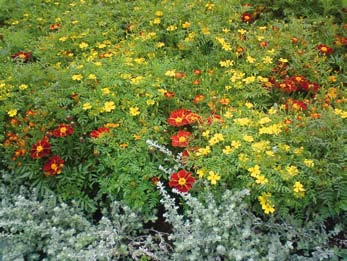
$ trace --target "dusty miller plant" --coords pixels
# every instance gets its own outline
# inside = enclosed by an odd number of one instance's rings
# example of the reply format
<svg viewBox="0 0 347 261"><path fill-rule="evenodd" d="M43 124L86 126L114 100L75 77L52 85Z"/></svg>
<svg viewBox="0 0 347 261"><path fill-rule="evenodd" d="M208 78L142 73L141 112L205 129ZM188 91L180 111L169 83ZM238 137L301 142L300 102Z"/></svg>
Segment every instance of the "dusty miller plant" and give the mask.
<svg viewBox="0 0 347 261"><path fill-rule="evenodd" d="M243 199L249 194L249 190L234 191L226 190L218 204L212 193L208 191L199 199L187 193L174 192L182 196L188 208L183 215L175 202L174 198L169 195L160 182L158 186L163 197L162 202L166 210L164 216L167 222L174 226L169 238L173 243L173 253L167 260L286 260L337 260L332 249L326 248L329 235L319 229L312 223L303 228L293 226L284 222L275 226L254 216ZM299 255L299 251L304 249L311 253L307 256ZM309 244L305 245L306 240Z"/></svg>

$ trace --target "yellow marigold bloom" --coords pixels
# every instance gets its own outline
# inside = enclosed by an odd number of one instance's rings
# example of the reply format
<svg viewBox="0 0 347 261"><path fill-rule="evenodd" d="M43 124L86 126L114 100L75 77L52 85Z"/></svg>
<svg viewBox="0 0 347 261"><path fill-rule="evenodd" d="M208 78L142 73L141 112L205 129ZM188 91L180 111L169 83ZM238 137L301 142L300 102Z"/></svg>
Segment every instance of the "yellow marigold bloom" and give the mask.
<svg viewBox="0 0 347 261"><path fill-rule="evenodd" d="M254 107L254 105L252 103L248 102L246 102L245 105L248 109L250 109Z"/></svg>
<svg viewBox="0 0 347 261"><path fill-rule="evenodd" d="M263 192L258 198L258 199L265 214L270 214L274 212L275 210L275 209L271 203L270 201L271 199L271 193L267 193Z"/></svg>
<svg viewBox="0 0 347 261"><path fill-rule="evenodd" d="M96 80L96 75L94 74L89 74L88 77L88 79L92 80Z"/></svg>
<svg viewBox="0 0 347 261"><path fill-rule="evenodd" d="M244 141L249 142L253 142L254 140L254 138L252 136L248 135L244 135L243 138Z"/></svg>
<svg viewBox="0 0 347 261"><path fill-rule="evenodd" d="M269 117L265 117L261 118L258 122L260 125L262 125L268 123L272 121Z"/></svg>
<svg viewBox="0 0 347 261"><path fill-rule="evenodd" d="M132 107L129 109L129 113L133 116L136 116L140 114L139 108L137 107Z"/></svg>
<svg viewBox="0 0 347 261"><path fill-rule="evenodd" d="M163 12L161 11L157 11L156 10L155 15L159 17L163 16Z"/></svg>
<svg viewBox="0 0 347 261"><path fill-rule="evenodd" d="M262 208L265 214L270 214L274 213L275 209L272 205L268 204L264 204L266 205L262 205Z"/></svg>
<svg viewBox="0 0 347 261"><path fill-rule="evenodd" d="M205 148L199 148L197 152L196 153L197 156L204 156L208 155L211 151L210 146L206 146Z"/></svg>
<svg viewBox="0 0 347 261"><path fill-rule="evenodd" d="M84 49L88 47L89 45L87 43L83 42L79 44L79 48L82 49Z"/></svg>
<svg viewBox="0 0 347 261"><path fill-rule="evenodd" d="M217 184L217 180L218 182L221 178L221 176L220 176L213 171L209 171L209 176L206 178L212 183L210 184L215 185Z"/></svg>
<svg viewBox="0 0 347 261"><path fill-rule="evenodd" d="M256 81L256 77L254 76L250 76L242 80L243 82L247 84L252 83Z"/></svg>
<svg viewBox="0 0 347 261"><path fill-rule="evenodd" d="M271 107L268 111L269 114L272 115L277 113L277 109L273 107Z"/></svg>
<svg viewBox="0 0 347 261"><path fill-rule="evenodd" d="M241 142L233 140L231 142L231 146L236 149L240 147L241 146Z"/></svg>
<svg viewBox="0 0 347 261"><path fill-rule="evenodd" d="M256 166L246 169L250 172L251 176L252 177L256 177L260 175L261 173L259 165L254 165Z"/></svg>
<svg viewBox="0 0 347 261"><path fill-rule="evenodd" d="M203 132L202 135L204 137L208 137L210 133L210 132L211 131L207 130Z"/></svg>
<svg viewBox="0 0 347 261"><path fill-rule="evenodd" d="M106 95L111 93L109 92L111 92L109 88L102 88L102 90L101 88L102 94Z"/></svg>
<svg viewBox="0 0 347 261"><path fill-rule="evenodd" d="M247 31L243 29L239 29L238 32L239 33L242 35L246 33Z"/></svg>
<svg viewBox="0 0 347 261"><path fill-rule="evenodd" d="M246 126L250 125L251 121L249 118L238 118L233 120L234 122L235 123L241 126Z"/></svg>
<svg viewBox="0 0 347 261"><path fill-rule="evenodd" d="M248 161L248 157L245 155L247 154L241 153L238 155L238 159L242 162L244 163Z"/></svg>
<svg viewBox="0 0 347 261"><path fill-rule="evenodd" d="M12 109L8 111L7 114L11 117L13 117L17 115L18 110L16 109Z"/></svg>
<svg viewBox="0 0 347 261"><path fill-rule="evenodd" d="M233 150L231 146L228 145L224 147L226 148L223 149L223 153L227 155L231 154L231 153Z"/></svg>
<svg viewBox="0 0 347 261"><path fill-rule="evenodd" d="M215 5L212 3L208 3L204 6L209 10L213 10L213 9Z"/></svg>
<svg viewBox="0 0 347 261"><path fill-rule="evenodd" d="M314 167L314 163L313 160L305 159L304 160L304 164L308 167Z"/></svg>
<svg viewBox="0 0 347 261"><path fill-rule="evenodd" d="M209 29L207 27L203 27L202 29L202 33L205 35L209 35L210 33Z"/></svg>
<svg viewBox="0 0 347 261"><path fill-rule="evenodd" d="M177 30L177 26L175 25L171 25L169 26L168 26L166 30L170 32L170 31L174 31Z"/></svg>
<svg viewBox="0 0 347 261"><path fill-rule="evenodd" d="M279 61L283 63L288 63L288 60L283 58L280 58Z"/></svg>
<svg viewBox="0 0 347 261"><path fill-rule="evenodd" d="M276 135L280 134L282 131L282 124L274 124L272 125L271 125L267 127L263 127L259 129L259 134L267 134L274 135L272 134Z"/></svg>
<svg viewBox="0 0 347 261"><path fill-rule="evenodd" d="M149 100L147 100L146 103L148 105L154 105L155 103L155 101L151 99Z"/></svg>
<svg viewBox="0 0 347 261"><path fill-rule="evenodd" d="M158 42L156 45L157 48L161 48L165 46L165 43L161 42Z"/></svg>
<svg viewBox="0 0 347 261"><path fill-rule="evenodd" d="M227 33L231 31L227 28L223 28L222 31L225 33Z"/></svg>
<svg viewBox="0 0 347 261"><path fill-rule="evenodd" d="M83 76L80 74L76 74L72 76L72 80L79 81L83 79Z"/></svg>
<svg viewBox="0 0 347 261"><path fill-rule="evenodd" d="M268 64L272 64L273 61L271 57L267 56L262 59L263 63Z"/></svg>
<svg viewBox="0 0 347 261"><path fill-rule="evenodd" d="M220 61L219 63L221 67L230 67L234 65L234 61L230 60L226 60L224 61Z"/></svg>
<svg viewBox="0 0 347 261"><path fill-rule="evenodd" d="M110 112L115 109L115 103L112 101L108 102L106 102L105 101L104 106L102 110L106 112Z"/></svg>
<svg viewBox="0 0 347 261"><path fill-rule="evenodd" d="M65 37L61 37L60 36L59 41L64 42L69 38Z"/></svg>
<svg viewBox="0 0 347 261"><path fill-rule="evenodd" d="M137 85L142 81L144 77L142 76L138 76L136 77L135 77L130 80L131 84L136 85Z"/></svg>
<svg viewBox="0 0 347 261"><path fill-rule="evenodd" d="M174 77L175 77L176 71L174 70L169 70L165 72L165 76Z"/></svg>
<svg viewBox="0 0 347 261"><path fill-rule="evenodd" d="M304 147L299 147L301 148L295 148L293 152L295 152L293 153L299 155L303 153L304 149Z"/></svg>
<svg viewBox="0 0 347 261"><path fill-rule="evenodd" d="M189 28L191 24L187 21L186 22L182 24L182 28L185 29Z"/></svg>
<svg viewBox="0 0 347 261"><path fill-rule="evenodd" d="M265 152L266 155L270 157L274 157L275 155L273 151L268 150L268 151Z"/></svg>
<svg viewBox="0 0 347 261"><path fill-rule="evenodd" d="M303 186L300 182L295 182L295 184L293 186L293 191L297 193L301 192L305 192L306 191Z"/></svg>
<svg viewBox="0 0 347 261"><path fill-rule="evenodd" d="M335 108L334 113L342 118L347 118L347 111L343 111L340 109L336 109Z"/></svg>
<svg viewBox="0 0 347 261"><path fill-rule="evenodd" d="M223 135L221 133L217 133L209 140L209 144L212 145L214 145L220 142L221 141L225 140L224 139Z"/></svg>
<svg viewBox="0 0 347 261"><path fill-rule="evenodd" d="M19 87L20 90L24 90L28 88L28 85L24 84L21 84Z"/></svg>
<svg viewBox="0 0 347 261"><path fill-rule="evenodd" d="M253 64L256 60L256 59L250 56L246 56L248 57L246 58L247 62Z"/></svg>
<svg viewBox="0 0 347 261"><path fill-rule="evenodd" d="M260 141L252 144L252 149L257 152L259 152L263 151L267 149L270 143L269 141Z"/></svg>
<svg viewBox="0 0 347 261"><path fill-rule="evenodd" d="M256 183L259 184L263 185L268 183L268 179L264 176L262 175L260 175L256 177Z"/></svg>
<svg viewBox="0 0 347 261"><path fill-rule="evenodd" d="M152 22L154 24L160 24L161 23L161 19L159 17L155 18Z"/></svg>
<svg viewBox="0 0 347 261"><path fill-rule="evenodd" d="M89 103L84 103L82 107L83 110L88 110L92 108L92 105Z"/></svg>
<svg viewBox="0 0 347 261"><path fill-rule="evenodd" d="M296 166L287 166L286 169L287 173L292 177L298 175L299 173L299 171Z"/></svg>
<svg viewBox="0 0 347 261"><path fill-rule="evenodd" d="M199 169L198 171L197 169L197 173L199 177L199 178L203 178L205 175L206 171L203 169Z"/></svg>

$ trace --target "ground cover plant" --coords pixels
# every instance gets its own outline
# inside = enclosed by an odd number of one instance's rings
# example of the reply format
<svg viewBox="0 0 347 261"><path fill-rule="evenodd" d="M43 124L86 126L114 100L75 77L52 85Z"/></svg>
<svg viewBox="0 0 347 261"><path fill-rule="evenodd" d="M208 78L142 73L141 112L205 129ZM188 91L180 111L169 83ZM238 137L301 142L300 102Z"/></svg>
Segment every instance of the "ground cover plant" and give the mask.
<svg viewBox="0 0 347 261"><path fill-rule="evenodd" d="M346 50L347 42L346 3L342 1L317 0L313 1L257 1L253 3L238 0L222 1L131 1L103 0L19 1L0 0L0 97L1 183L13 198L5 201L4 206L15 205L21 185L35 192L37 201L50 198L79 208L92 225L101 220L105 209L110 209L114 202L132 208L146 227L162 227L163 232L172 234L167 246L157 253L152 249L141 252L142 258L155 259L164 255L180 258L189 253L192 261L198 254L205 258L243 258L272 257L271 247L286 247L280 258L316 258L320 259L346 256L347 168L346 124L347 112L346 81ZM265 244L258 248L250 241L247 247L255 246L251 257L229 250L238 249L230 238L219 235L195 252L185 252L188 246L182 246L179 224L194 226L183 231L197 237L198 229L207 234L211 224L206 221L206 231L196 223L201 217L190 214L195 207L200 214L209 202L217 210L238 200L228 202L224 195L229 193L238 195L246 210L239 211L258 225L242 225L245 231L252 231L254 241L270 242L277 232L277 245ZM284 239L284 231L277 224L290 224L298 231L316 231L321 227L321 237L305 246L298 233ZM169 193L177 207L176 215L162 199L170 200L165 191ZM4 214L0 232L11 233ZM216 249L216 256L204 256L205 249ZM134 235L145 234L147 230L134 226ZM89 224L84 226L91 234L95 229ZM182 215L186 223L173 219ZM238 237L237 231L229 236Z"/></svg>

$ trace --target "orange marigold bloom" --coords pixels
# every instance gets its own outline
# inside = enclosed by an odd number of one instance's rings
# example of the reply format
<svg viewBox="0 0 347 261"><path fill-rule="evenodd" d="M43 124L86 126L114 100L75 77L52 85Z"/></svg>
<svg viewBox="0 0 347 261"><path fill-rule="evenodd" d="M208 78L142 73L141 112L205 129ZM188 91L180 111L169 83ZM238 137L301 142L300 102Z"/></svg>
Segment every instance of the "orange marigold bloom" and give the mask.
<svg viewBox="0 0 347 261"><path fill-rule="evenodd" d="M192 186L195 182L195 178L193 177L191 172L188 172L184 170L181 170L177 172L172 174L170 178L169 186L174 188L181 192L188 192L192 187Z"/></svg>
<svg viewBox="0 0 347 261"><path fill-rule="evenodd" d="M61 173L62 169L64 166L64 160L62 159L58 156L53 156L49 158L49 159L45 164L43 167L44 174L47 176L53 176Z"/></svg>
<svg viewBox="0 0 347 261"><path fill-rule="evenodd" d="M42 139L44 140L37 141L32 147L30 154L33 159L38 159L49 155L51 151L50 144L47 139Z"/></svg>
<svg viewBox="0 0 347 261"><path fill-rule="evenodd" d="M168 124L172 126L178 126L176 127L184 126L189 124L189 122L186 117L187 115L191 113L191 111L186 109L179 109L179 110L172 111L168 119Z"/></svg>
<svg viewBox="0 0 347 261"><path fill-rule="evenodd" d="M166 91L165 93L164 91L164 96L168 98L170 98L175 97L175 93L174 92Z"/></svg>
<svg viewBox="0 0 347 261"><path fill-rule="evenodd" d="M74 132L74 130L71 125L67 124L60 124L58 128L54 130L53 131L53 136L56 137L65 137L69 135L72 135Z"/></svg>
<svg viewBox="0 0 347 261"><path fill-rule="evenodd" d="M179 147L187 147L188 145L189 139L191 135L191 133L190 132L182 131L177 131L179 132L175 135L171 136L172 144L172 146Z"/></svg>
<svg viewBox="0 0 347 261"><path fill-rule="evenodd" d="M13 58L15 60L19 60L25 63L29 61L32 57L31 53L29 52L25 52L21 51L16 53L12 55L11 54L11 58Z"/></svg>
<svg viewBox="0 0 347 261"><path fill-rule="evenodd" d="M198 95L194 98L193 103L198 103L204 100L205 96L204 98L204 95L200 94Z"/></svg>
<svg viewBox="0 0 347 261"><path fill-rule="evenodd" d="M52 31L58 30L61 26L61 24L59 23L54 23L56 24L51 24L49 28L50 28L51 32Z"/></svg>

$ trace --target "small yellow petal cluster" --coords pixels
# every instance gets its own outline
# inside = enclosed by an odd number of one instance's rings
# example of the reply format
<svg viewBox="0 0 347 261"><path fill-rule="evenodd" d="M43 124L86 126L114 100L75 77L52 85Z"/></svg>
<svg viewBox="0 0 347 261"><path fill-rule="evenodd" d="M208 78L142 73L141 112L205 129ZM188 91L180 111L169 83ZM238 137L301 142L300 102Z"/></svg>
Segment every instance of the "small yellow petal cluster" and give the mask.
<svg viewBox="0 0 347 261"><path fill-rule="evenodd" d="M267 193L263 192L258 198L258 199L265 214L270 214L274 213L275 209L273 205L271 203L271 193Z"/></svg>
<svg viewBox="0 0 347 261"><path fill-rule="evenodd" d="M213 171L209 171L209 174L207 178L211 183L212 185L216 185L217 184L217 180L218 182L221 178L221 176L217 174Z"/></svg>
<svg viewBox="0 0 347 261"><path fill-rule="evenodd" d="M212 138L209 141L209 143L211 146L216 144L222 141L224 141L224 139L223 134L219 133L215 133L217 134L214 134Z"/></svg>
<svg viewBox="0 0 347 261"><path fill-rule="evenodd" d="M211 151L210 146L206 146L205 148L199 148L196 153L197 156L204 156L208 155Z"/></svg>
<svg viewBox="0 0 347 261"><path fill-rule="evenodd" d="M110 112L115 109L115 103L112 101L108 101L110 102L105 102L103 107L102 110L104 112Z"/></svg>
<svg viewBox="0 0 347 261"><path fill-rule="evenodd" d="M299 182L295 182L295 184L293 186L293 191L295 195L295 196L300 197L304 197L305 191L306 191L303 185Z"/></svg>
<svg viewBox="0 0 347 261"><path fill-rule="evenodd" d="M131 107L129 110L130 115L132 116L136 116L140 114L139 108L137 107Z"/></svg>
<svg viewBox="0 0 347 261"><path fill-rule="evenodd" d="M261 171L259 165L255 165L254 167L248 168L248 170L250 173L251 177L255 178L256 179L256 183L259 184L263 185L267 183L268 183L268 179L263 175L262 176Z"/></svg>
<svg viewBox="0 0 347 261"><path fill-rule="evenodd" d="M283 125L281 124L275 124L265 127L263 127L259 129L259 134L264 134L277 135L281 133L282 131L282 129Z"/></svg>

